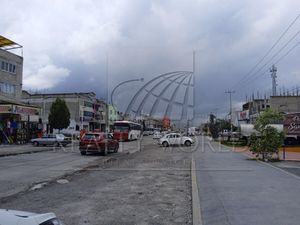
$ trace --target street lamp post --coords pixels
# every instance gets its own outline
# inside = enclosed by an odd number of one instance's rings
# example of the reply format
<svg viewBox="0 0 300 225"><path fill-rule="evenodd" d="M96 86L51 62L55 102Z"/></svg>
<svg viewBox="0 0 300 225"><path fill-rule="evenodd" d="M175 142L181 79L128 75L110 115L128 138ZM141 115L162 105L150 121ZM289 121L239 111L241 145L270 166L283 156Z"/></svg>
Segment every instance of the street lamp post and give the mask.
<svg viewBox="0 0 300 225"><path fill-rule="evenodd" d="M144 80L144 78L139 78L141 79L133 79L125 81L122 82L115 86L111 93L111 102L112 106L116 111L113 101L113 96L116 89L122 85L126 84L127 83L138 81L139 81L143 82Z"/></svg>

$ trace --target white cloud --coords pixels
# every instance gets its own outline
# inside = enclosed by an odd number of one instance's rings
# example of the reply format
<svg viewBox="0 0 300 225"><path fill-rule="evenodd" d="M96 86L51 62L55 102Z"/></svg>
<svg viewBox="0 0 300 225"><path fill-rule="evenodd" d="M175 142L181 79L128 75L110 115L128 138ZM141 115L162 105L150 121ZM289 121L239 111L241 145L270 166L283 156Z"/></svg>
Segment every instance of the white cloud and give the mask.
<svg viewBox="0 0 300 225"><path fill-rule="evenodd" d="M24 86L25 88L34 89L41 89L52 88L60 82L63 82L70 74L70 70L65 68L60 68L54 65L47 65L37 70L37 72L26 76L24 79Z"/></svg>

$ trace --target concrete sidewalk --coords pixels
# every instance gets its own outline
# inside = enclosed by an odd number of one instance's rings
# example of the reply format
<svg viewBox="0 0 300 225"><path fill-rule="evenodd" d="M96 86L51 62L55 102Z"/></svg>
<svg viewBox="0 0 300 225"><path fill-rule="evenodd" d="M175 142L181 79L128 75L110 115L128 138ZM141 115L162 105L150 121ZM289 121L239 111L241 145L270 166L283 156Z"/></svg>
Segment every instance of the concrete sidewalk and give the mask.
<svg viewBox="0 0 300 225"><path fill-rule="evenodd" d="M249 160L245 155L230 151L230 148L224 147L219 148L217 143L205 140L203 145L199 146L199 150L193 154L196 161L197 179L198 184L203 224L216 225L254 225L263 225L267 224L272 225L294 225L299 224L300 218L300 197L299 199L300 191L299 187L300 183L300 177L297 176L269 164L253 160Z"/></svg>
<svg viewBox="0 0 300 225"><path fill-rule="evenodd" d="M34 146L29 143L28 144L18 145L0 145L0 157L17 155L22 154L26 154L35 153L39 152L50 151L54 150L60 147L48 146L37 146L39 147ZM67 148L69 148L73 146L78 146L78 141L74 141L72 144L67 146Z"/></svg>
<svg viewBox="0 0 300 225"><path fill-rule="evenodd" d="M52 147L35 147L30 144L24 144L22 145L1 145L0 148L0 157L16 155L23 154L36 153L34 152L48 151L52 150Z"/></svg>

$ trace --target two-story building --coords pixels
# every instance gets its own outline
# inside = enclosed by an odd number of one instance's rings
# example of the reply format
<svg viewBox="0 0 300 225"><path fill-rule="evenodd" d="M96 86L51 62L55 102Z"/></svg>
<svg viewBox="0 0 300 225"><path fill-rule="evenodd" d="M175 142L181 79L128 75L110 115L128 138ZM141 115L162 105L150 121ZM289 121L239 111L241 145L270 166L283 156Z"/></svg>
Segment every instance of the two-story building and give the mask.
<svg viewBox="0 0 300 225"><path fill-rule="evenodd" d="M34 93L32 94L26 91L23 91L22 100L23 104L28 104L35 105L41 108L42 112L41 117L43 125L43 130L50 133L50 128L48 120L49 115L51 106L54 101L59 98L64 100L70 112L70 124L68 128L61 131L63 132L72 134L78 132L83 129L90 131L90 130L99 129L103 131L105 130L105 119L106 103L96 98L96 94L92 92L82 93L83 92L65 93L56 93L48 94Z"/></svg>
<svg viewBox="0 0 300 225"><path fill-rule="evenodd" d="M41 129L39 121L40 108L25 104L21 102L23 72L22 46L7 38L0 36L0 143L19 143L28 141L31 138L37 136ZM20 50L21 54L17 54Z"/></svg>

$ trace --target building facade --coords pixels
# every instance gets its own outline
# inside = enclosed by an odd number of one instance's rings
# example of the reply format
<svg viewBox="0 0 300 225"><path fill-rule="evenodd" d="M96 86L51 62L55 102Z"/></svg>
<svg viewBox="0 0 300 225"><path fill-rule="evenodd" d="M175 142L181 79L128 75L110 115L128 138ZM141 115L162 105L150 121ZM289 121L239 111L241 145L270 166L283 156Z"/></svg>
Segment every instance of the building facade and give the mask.
<svg viewBox="0 0 300 225"><path fill-rule="evenodd" d="M22 50L22 46L0 35L0 143L8 144L28 142L30 139L39 135L41 131L41 124L39 120L40 109L41 108L21 103L23 68L23 57L15 52L17 50Z"/></svg>
<svg viewBox="0 0 300 225"><path fill-rule="evenodd" d="M241 113L240 111L237 119L243 123L255 123L256 120L260 114L268 108L270 108L270 100L266 98L262 99L254 99L251 101L246 102L248 103L243 104Z"/></svg>
<svg viewBox="0 0 300 225"><path fill-rule="evenodd" d="M19 103L21 100L22 89L23 67L23 57L13 53L9 51L17 44L10 40L0 36L0 94L1 92L0 99L1 102Z"/></svg>
<svg viewBox="0 0 300 225"><path fill-rule="evenodd" d="M105 130L105 117L106 105L103 101L96 99L96 95L92 92L84 93L64 93L42 94L37 93L35 94L31 94L26 91L23 91L22 98L22 103L34 105L40 107L42 111L41 115L41 119L43 124L43 130L49 133L50 129L48 118L50 111L51 106L54 101L59 98L64 100L70 112L70 124L68 128L61 131L64 133L70 133L70 134L78 132L83 129L89 131L95 130L95 129L103 131Z"/></svg>
<svg viewBox="0 0 300 225"><path fill-rule="evenodd" d="M279 112L287 113L291 113L300 112L300 96L296 96L288 95L286 96L271 96L270 99L270 107L275 110Z"/></svg>
<svg viewBox="0 0 300 225"><path fill-rule="evenodd" d="M121 119L121 117L119 117L119 114L117 109L116 106L114 106L110 104L108 106L108 127L110 131L111 129L112 131L114 122Z"/></svg>

